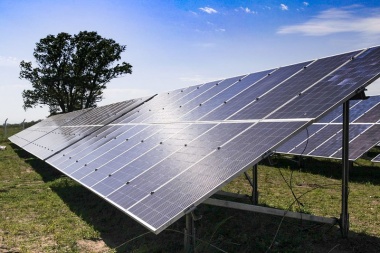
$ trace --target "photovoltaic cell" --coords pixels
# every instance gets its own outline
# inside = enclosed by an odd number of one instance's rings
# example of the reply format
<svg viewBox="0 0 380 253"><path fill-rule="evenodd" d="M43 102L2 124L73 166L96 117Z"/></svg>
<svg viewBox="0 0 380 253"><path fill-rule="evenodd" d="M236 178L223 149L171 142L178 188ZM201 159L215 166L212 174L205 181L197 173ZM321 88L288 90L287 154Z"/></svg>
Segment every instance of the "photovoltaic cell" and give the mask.
<svg viewBox="0 0 380 253"><path fill-rule="evenodd" d="M286 81L265 96L236 113L231 119L241 120L251 118L253 114L258 118L270 117L271 118L311 118L304 109L307 108L312 107L313 100L309 101L308 105L303 105L302 109L297 101L294 106L285 104L292 100L293 98L303 93L306 89L310 88L327 75L338 68L349 60L353 56L359 52L352 52L318 60L310 64L296 75ZM316 95L312 97L317 100L317 104L325 102L325 97ZM310 109L313 113L314 108ZM300 108L300 114L298 108Z"/></svg>
<svg viewBox="0 0 380 253"><path fill-rule="evenodd" d="M334 158L341 159L342 133L342 105L311 126L307 128L308 132L304 130L279 147L275 152L308 156ZM349 137L350 139L349 154L349 160L356 160L380 141L378 129L377 123L380 119L379 108L380 110L380 96L372 96L365 100L356 100L350 101L350 128Z"/></svg>
<svg viewBox="0 0 380 253"><path fill-rule="evenodd" d="M282 108L275 113L271 115L271 118L285 118L290 116L298 118L306 117L307 118L315 118L321 115L325 111L341 103L350 92L350 90L354 89L358 90L362 85L364 83L368 82L372 79L378 77L380 73L379 69L377 65L380 60L380 47L372 48L354 58L336 71L328 76L311 88L304 92L286 106ZM352 54L346 54L345 56L351 57L357 54L359 52L355 52ZM324 98L322 99L315 99L317 98Z"/></svg>
<svg viewBox="0 0 380 253"><path fill-rule="evenodd" d="M316 133L317 132L321 130L325 125L319 124L313 124L291 138L290 140L286 142L282 145L276 150L277 152L288 153L293 153L290 151L292 151L296 148L298 148L298 150L301 150L299 154L304 154L308 145L308 138L315 135Z"/></svg>
<svg viewBox="0 0 380 253"><path fill-rule="evenodd" d="M289 122L285 123L258 123L224 145L219 150L215 149L207 156L197 163L191 165L185 170L169 181L157 188L153 190L153 194L140 193L139 198L143 200L137 205L132 205L129 210L134 215L145 218L148 223L160 230L173 217L180 217L186 209L201 202L207 196L207 192L213 192L219 187L220 181L229 181L235 176L243 172L251 164L252 159L258 161L262 159L262 155L268 150L268 147L273 146L280 140L292 134L294 127L300 127L305 122ZM161 209L165 210L166 216L156 217L157 213L161 213ZM259 145L251 145L256 142ZM180 199L180 201L175 200Z"/></svg>
<svg viewBox="0 0 380 253"><path fill-rule="evenodd" d="M341 153L342 141L342 125L340 125L340 131L338 131L334 134L327 140L316 149L308 154L308 155L313 156L328 157L332 155L332 151L340 150L340 154ZM358 136L360 133L365 131L370 126L366 125L351 125L349 129L349 139L350 141L354 138Z"/></svg>
<svg viewBox="0 0 380 253"><path fill-rule="evenodd" d="M22 147L43 136L65 124L67 122L91 109L76 111L69 113L58 115L54 115L28 128L14 135L9 138L12 142L21 147Z"/></svg>
<svg viewBox="0 0 380 253"><path fill-rule="evenodd" d="M378 138L380 130L380 125L375 124L369 127L362 133L356 138L350 142L350 151L349 156L351 160L355 160L362 156L365 152L369 151L372 147L376 146L379 142L379 138ZM336 158L341 158L341 152L337 152L337 153L332 156Z"/></svg>
<svg viewBox="0 0 380 253"><path fill-rule="evenodd" d="M361 117L355 120L355 123L376 123L380 118L380 103L379 103L368 111L364 113Z"/></svg>
<svg viewBox="0 0 380 253"><path fill-rule="evenodd" d="M131 100L117 103L92 109L84 110L84 112L80 113L75 117L71 117L60 126L46 133L42 136L34 140L23 148L41 159L45 159L53 155L57 152L76 142L86 136L101 128L123 114L142 103L146 100L146 98L142 99Z"/></svg>
<svg viewBox="0 0 380 253"><path fill-rule="evenodd" d="M253 102L258 98L262 96L269 91L279 85L288 78L302 70L304 66L308 65L311 62L305 62L297 64L280 68L270 73L264 78L259 79L255 78L255 82L250 81L252 84L245 89L237 96L232 97L221 102L217 108L209 113L203 116L201 120L222 120L226 119L249 104ZM244 78L242 81L243 82L247 81ZM254 75L251 75L246 78L249 78Z"/></svg>
<svg viewBox="0 0 380 253"><path fill-rule="evenodd" d="M295 135L301 143L294 145L293 150L303 150L301 130L308 126L310 136L325 135L332 135L339 131L340 123L330 123L329 128L322 125L311 126L312 121L320 118L354 95L358 89L363 88L377 77L380 67L380 50L373 48L278 68L197 85L160 94L135 104L121 104L108 107L111 113L106 113L106 108L94 108L87 111L78 112L77 117L72 117L68 120L61 116L50 122L42 123L32 130L36 132L31 138L24 138L29 143L23 146L28 151L44 159L53 166L114 205L151 230L158 233L217 191L224 185L275 150ZM299 100L302 104L307 97L313 97L312 107L322 104L323 109L302 110L297 107ZM312 152L319 147L330 147L333 143L323 142L308 145L306 152ZM327 103L318 90L327 88L333 95ZM356 134L363 130L359 126L351 131ZM344 76L349 76L350 80L346 80ZM21 137L27 132L20 132Z"/></svg>

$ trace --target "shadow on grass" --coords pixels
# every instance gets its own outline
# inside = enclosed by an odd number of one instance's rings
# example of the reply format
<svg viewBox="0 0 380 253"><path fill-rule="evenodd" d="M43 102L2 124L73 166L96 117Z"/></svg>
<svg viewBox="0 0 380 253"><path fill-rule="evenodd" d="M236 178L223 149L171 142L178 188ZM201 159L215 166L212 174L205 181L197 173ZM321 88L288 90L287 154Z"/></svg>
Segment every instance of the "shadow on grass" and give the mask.
<svg viewBox="0 0 380 253"><path fill-rule="evenodd" d="M197 241L197 252L342 252L380 252L380 238L351 232L348 239L342 239L337 226L322 225L314 223L267 215L205 205L200 205L197 210L203 217L200 221L196 221ZM18 155L26 161L36 172L40 174L45 182L51 182L50 188L62 199L73 212L100 233L102 240L111 248L119 252L183 252L183 230L185 223L183 218L158 235L153 234L125 214L82 186L76 183L42 161L17 147L12 145ZM267 251L271 244L271 249Z"/></svg>
<svg viewBox="0 0 380 253"><path fill-rule="evenodd" d="M272 159L272 165L267 160L262 163L264 164L278 168L288 168L292 170L300 170L308 173L321 175L329 178L338 179L338 180L342 178L342 164L341 160L327 159L307 157L302 157L301 162L301 167L299 166L298 161L299 157L295 157L280 155L275 155ZM360 159L354 162L353 168L350 169L350 182L361 183L369 183L375 185L380 185L380 167L376 164L364 159Z"/></svg>

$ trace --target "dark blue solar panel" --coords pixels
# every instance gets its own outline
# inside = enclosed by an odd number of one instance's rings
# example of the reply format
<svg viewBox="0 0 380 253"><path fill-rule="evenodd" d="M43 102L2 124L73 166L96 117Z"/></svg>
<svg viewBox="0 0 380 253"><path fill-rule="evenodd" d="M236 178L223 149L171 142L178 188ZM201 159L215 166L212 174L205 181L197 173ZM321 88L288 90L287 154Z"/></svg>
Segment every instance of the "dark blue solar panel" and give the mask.
<svg viewBox="0 0 380 253"><path fill-rule="evenodd" d="M64 117L60 117L60 119L63 124L48 131L34 140L23 148L40 158L45 159L53 155L63 149L82 139L86 136L98 130L118 117L142 103L143 99L136 99L113 104L96 108L79 111L70 113Z"/></svg>
<svg viewBox="0 0 380 253"><path fill-rule="evenodd" d="M21 147L26 145L44 136L68 122L84 113L92 109L88 109L86 110L76 111L69 113L58 115L54 115L24 130L9 138L10 140ZM34 151L33 146L27 148L32 152Z"/></svg>
<svg viewBox="0 0 380 253"><path fill-rule="evenodd" d="M329 157L338 150L340 150L342 146L342 132L338 131L327 140L315 150L307 155L314 156ZM351 125L349 129L349 136L350 140L351 140L367 129L370 125ZM333 126L329 125L328 127L329 129Z"/></svg>
<svg viewBox="0 0 380 253"><path fill-rule="evenodd" d="M372 96L365 100L356 100L350 101L350 117L349 115L350 122L354 122L360 117L377 104L380 103L380 96ZM343 109L341 105L340 108L340 116L332 122L337 123L342 123L342 115Z"/></svg>
<svg viewBox="0 0 380 253"><path fill-rule="evenodd" d="M231 99L236 96L243 94L249 87L253 86L261 79L266 78L268 74L274 70L264 71L250 74L241 79L236 83L205 102L200 106L196 108L188 114L184 115L180 120L189 121L193 121L201 119L204 120L208 120L204 116L208 113L212 111L216 108L222 105L227 101ZM218 117L218 119L223 119L222 117Z"/></svg>
<svg viewBox="0 0 380 253"><path fill-rule="evenodd" d="M302 148L302 147L306 148L308 144L307 138L314 135L315 133L325 126L325 125L318 124L314 124L297 134L288 141L275 150L277 151L275 152L284 153L292 153L293 150L298 147ZM305 152L300 152L303 153Z"/></svg>
<svg viewBox="0 0 380 253"><path fill-rule="evenodd" d="M166 97L168 96L164 93L157 96L157 99L160 99L166 102L160 103L156 106L157 102L153 100L153 103L147 103L147 107L139 109L139 114L136 118L131 120L127 119L130 123L153 122L157 122L157 119L161 119L163 117L168 121L176 120L180 115L176 115L170 112L175 109L189 101L195 98L201 94L208 91L212 87L216 86L221 81L216 81L197 86L193 86L179 91L177 96L173 97L173 99L169 100ZM125 120L122 122L126 122ZM167 94L170 95L171 93Z"/></svg>
<svg viewBox="0 0 380 253"><path fill-rule="evenodd" d="M269 149L274 148L279 141L291 135L294 129L302 126L305 122L289 122L285 123L258 123L232 140L213 152L202 160L194 164L183 172L159 187L153 188L154 194L143 192L137 192L140 200L139 204L131 207L128 211L139 217L143 217L150 224L160 230L174 217L178 218L183 215L183 211L190 207L195 203L198 204L202 202L209 193L214 193L220 186L220 181L228 182L245 170L252 164L260 160L262 155ZM159 219L153 219L155 212L168 214L165 216L160 216ZM129 205L135 201L128 199L121 199ZM121 191L118 197L122 198Z"/></svg>
<svg viewBox="0 0 380 253"><path fill-rule="evenodd" d="M372 126L362 133L360 135L350 142L349 157L350 160L355 160L362 156L365 153L370 149L378 144L379 142L380 125L372 125ZM332 156L336 158L341 158L341 152L337 152L337 153Z"/></svg>
<svg viewBox="0 0 380 253"><path fill-rule="evenodd" d="M187 101L177 101L161 110L158 111L147 120L150 122L165 122L176 121L180 119L187 114L194 114L192 111L202 106L206 101L211 100L218 94L228 89L232 85L238 82L243 76L240 76L228 79L215 83L211 83L211 85L204 85L199 89L203 93L197 92L197 96L194 95L191 99L189 97ZM198 118L199 118L203 115L199 115Z"/></svg>
<svg viewBox="0 0 380 253"><path fill-rule="evenodd" d="M356 92L351 92L352 90L356 90L363 85L379 75L380 71L380 48L374 48L368 49L369 53L367 54L362 54L350 61L345 65L308 90L271 116L270 118L286 118L291 117L300 118L304 117L309 118L314 118L320 116L325 111L343 102L345 98L351 96ZM346 54L344 59L353 54Z"/></svg>
<svg viewBox="0 0 380 253"><path fill-rule="evenodd" d="M129 167L130 163L136 165L139 161L145 164L151 163L151 167L172 153L180 149L184 146L184 142L191 141L194 137L196 132L200 133L206 131L214 125L208 125L204 124L199 126L180 124L177 125L166 125L163 129L132 148L125 151L122 156L112 158L109 162L99 167L98 170L81 179L86 184L93 185L106 178L110 175L116 173L111 178L112 181L116 176L116 180L121 180L125 178L125 174L128 173L134 177L150 167L143 166L132 170ZM156 157L152 161L148 161L146 157ZM128 178L127 180L124 180L122 184L124 184L132 178ZM105 194L102 192L100 188L100 193Z"/></svg>
<svg viewBox="0 0 380 253"><path fill-rule="evenodd" d="M129 184L125 184L117 191L109 195L110 199L119 203L124 208L128 208L139 200L141 196L149 194L163 184L184 171L198 161L204 158L208 154L214 151L223 144L247 128L251 124L219 124L202 134L199 132L199 138L194 136L188 139L184 139L182 142L181 148L165 159L134 179L128 177L127 180L131 180ZM203 125L199 125L198 128Z"/></svg>
<svg viewBox="0 0 380 253"><path fill-rule="evenodd" d="M251 86L242 92L239 96L226 100L226 103L222 103L217 109L202 117L202 120L222 120L226 119L245 106L250 103L254 101L291 76L301 70L305 66L311 62L305 62L281 68L275 71L255 84ZM256 118L253 113L249 118Z"/></svg>
<svg viewBox="0 0 380 253"><path fill-rule="evenodd" d="M350 59L354 55L358 52L353 53L348 53L318 60L312 63L298 74L288 80L272 91L233 116L230 118L235 120L248 119L254 117L259 119L268 116L284 104L288 102L321 79ZM281 109L269 117L272 118L311 118L307 113L308 108L313 106L314 101L318 101L318 103L324 103L325 97L318 95L319 90L316 90L312 97L310 97L307 103L293 103L293 106L287 105L283 107L287 109Z"/></svg>
<svg viewBox="0 0 380 253"><path fill-rule="evenodd" d="M379 121L380 119L380 104L378 104L364 114L362 116L355 120L355 123L375 123ZM378 97L379 99L380 97L380 96Z"/></svg>
<svg viewBox="0 0 380 253"><path fill-rule="evenodd" d="M342 129L341 123L337 125L331 125L328 127L326 126L322 128L309 138L309 140L306 147L306 149L304 145L300 145L290 152L292 153L297 154L308 154L324 142L333 136L339 131Z"/></svg>
<svg viewBox="0 0 380 253"><path fill-rule="evenodd" d="M60 165L65 173L71 174L75 171L85 166L89 169L93 167L93 165L95 169L100 162L99 160L101 156L112 156L112 152L122 152L124 148L129 148L136 145L149 136L160 130L161 126L137 125L131 128L128 127L126 132L121 126L121 134L116 137L105 137L106 142L102 144L97 143L89 148L86 152L79 153L67 158L65 162Z"/></svg>
<svg viewBox="0 0 380 253"><path fill-rule="evenodd" d="M318 119L318 123L328 123L332 122L337 123L342 123L342 117L343 107L341 106L336 107L336 108L326 115L319 120ZM357 117L359 117L362 111L358 109L361 108L361 104L362 100L351 100L350 102L349 100L350 112L350 122L354 121Z"/></svg>
<svg viewBox="0 0 380 253"><path fill-rule="evenodd" d="M332 125L342 122L342 106L339 106L316 123L309 127L309 136L305 129L300 133L278 148L275 152L283 153L303 155L321 157L326 157L341 158L342 128L337 128L335 125L333 132L327 129L332 127ZM356 100L350 101L350 122L354 124L350 124L350 142L349 159L354 160L358 159L363 154L374 146L379 141L375 136L379 136L374 132L373 123L380 121L380 115L379 111L380 107L380 96L372 96L364 100ZM308 136L312 137L316 128L310 128L318 126L319 129L326 128L324 132L313 137L308 139ZM318 147L310 153L310 148L304 152L300 151L302 148L294 149L298 145L305 148L310 145L312 148ZM327 123L321 123L321 121L325 121ZM315 143L313 143L316 141L320 144ZM321 141L326 142L321 144ZM336 133L332 133L336 130Z"/></svg>

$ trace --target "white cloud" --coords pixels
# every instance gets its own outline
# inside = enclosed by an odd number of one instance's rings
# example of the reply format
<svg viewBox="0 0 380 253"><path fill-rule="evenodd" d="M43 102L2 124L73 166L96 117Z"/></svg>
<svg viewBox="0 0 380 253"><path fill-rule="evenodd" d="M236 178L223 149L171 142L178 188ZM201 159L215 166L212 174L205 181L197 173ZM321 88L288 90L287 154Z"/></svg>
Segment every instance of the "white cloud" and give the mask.
<svg viewBox="0 0 380 253"><path fill-rule="evenodd" d="M21 60L17 59L19 58L8 56L0 56L0 66L18 66L21 61Z"/></svg>
<svg viewBox="0 0 380 253"><path fill-rule="evenodd" d="M323 36L338 33L349 32L353 32L370 35L376 35L380 34L380 12L372 12L374 13L367 12L367 16L363 17L352 11L347 8L333 8L321 12L320 14L306 22L302 24L286 26L280 27L277 33L282 34L292 34L297 33L308 36Z"/></svg>
<svg viewBox="0 0 380 253"><path fill-rule="evenodd" d="M210 7L203 7L199 8L200 10L209 14L210 14L218 13L216 10Z"/></svg>
<svg viewBox="0 0 380 253"><path fill-rule="evenodd" d="M303 2L304 7L305 6L309 6L309 3L307 2Z"/></svg>
<svg viewBox="0 0 380 253"><path fill-rule="evenodd" d="M221 32L225 32L227 30L223 28L219 28L214 31Z"/></svg>
<svg viewBox="0 0 380 253"><path fill-rule="evenodd" d="M287 5L283 4L280 4L280 6L281 10L286 11L289 9Z"/></svg>
<svg viewBox="0 0 380 253"><path fill-rule="evenodd" d="M253 11L247 7L243 8L245 7L240 7L237 9L234 10L237 11L242 11L249 14L257 14L257 12Z"/></svg>

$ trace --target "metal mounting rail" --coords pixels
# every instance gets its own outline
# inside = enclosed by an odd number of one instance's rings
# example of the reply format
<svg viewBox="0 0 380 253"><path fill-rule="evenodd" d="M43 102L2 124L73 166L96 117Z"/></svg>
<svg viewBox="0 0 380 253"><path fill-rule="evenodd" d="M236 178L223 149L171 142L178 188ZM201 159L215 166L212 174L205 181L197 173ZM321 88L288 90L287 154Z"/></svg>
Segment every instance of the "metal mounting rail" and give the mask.
<svg viewBox="0 0 380 253"><path fill-rule="evenodd" d="M248 204L241 203L230 201L215 199L210 198L203 202L205 204L216 206L231 208L241 210L254 212L274 215L278 216L282 216L292 218L311 221L321 223L331 224L334 225L338 223L338 219L336 218L322 217L308 214L289 211L266 207Z"/></svg>

